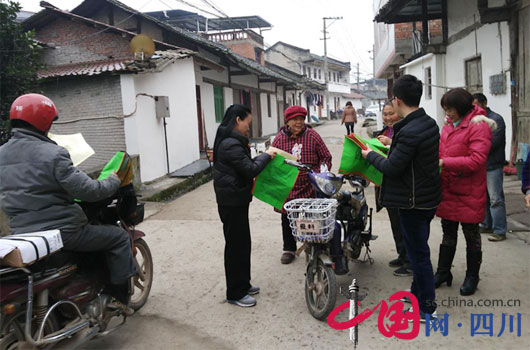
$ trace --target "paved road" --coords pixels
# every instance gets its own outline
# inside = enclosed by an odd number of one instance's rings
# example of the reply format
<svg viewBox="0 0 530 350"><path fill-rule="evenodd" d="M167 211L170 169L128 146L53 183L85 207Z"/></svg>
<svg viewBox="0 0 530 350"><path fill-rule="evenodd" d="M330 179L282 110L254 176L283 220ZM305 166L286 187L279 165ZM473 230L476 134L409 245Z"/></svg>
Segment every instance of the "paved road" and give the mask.
<svg viewBox="0 0 530 350"><path fill-rule="evenodd" d="M226 303L223 258L224 242L221 223L218 217L212 182L162 206L159 212L144 222L141 227L145 232L155 260L155 277L151 296L146 306L121 329L109 336L86 344L85 349L338 349L354 348L348 339L348 332L332 330L326 323L313 319L307 311L303 291L305 263L302 257L290 265L280 265L281 243L280 216L264 203L254 200L250 208L251 227L253 244L252 259L253 283L260 285L262 289L256 308L243 309ZM423 324L417 338L410 341L384 338L378 331L376 313L361 325L359 349L414 349L426 347L433 349L479 348L484 349L530 349L530 253L528 246L513 236L501 243L490 243L483 237L484 260L479 289L475 295L468 298L460 297L458 291L465 274L465 242L461 234L453 269L454 285L437 290L438 300L451 298L453 305L439 307L438 313L449 313L449 334L445 337L438 333L426 337ZM350 262L350 275L338 277L338 283L346 287L355 275L367 296L361 304L361 309L372 307L395 292L410 287L411 277L394 277L387 263L396 256L386 211L375 214L374 231L380 238L372 244L373 265ZM333 171L338 169L344 129L335 122L326 124L316 129L324 138L334 157ZM470 335L471 313L480 314L493 313L493 335ZM507 300L518 299L521 303L520 307L455 307L454 303L470 303L487 298ZM500 338L501 314L512 315L522 312L522 336L509 332L509 322ZM431 245L433 263L436 267L438 250L442 235L439 219L432 222ZM367 189L369 205L374 206L373 186ZM337 305L345 301L342 296L338 296ZM347 320L342 314L339 320Z"/></svg>

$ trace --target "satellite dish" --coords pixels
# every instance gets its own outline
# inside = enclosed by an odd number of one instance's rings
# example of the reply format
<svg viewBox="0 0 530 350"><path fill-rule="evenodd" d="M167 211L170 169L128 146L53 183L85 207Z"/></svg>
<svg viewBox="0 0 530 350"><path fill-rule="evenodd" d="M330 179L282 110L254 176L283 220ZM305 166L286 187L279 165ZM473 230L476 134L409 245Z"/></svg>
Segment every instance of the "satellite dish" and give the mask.
<svg viewBox="0 0 530 350"><path fill-rule="evenodd" d="M155 51L155 45L152 39L148 36L144 34L139 34L132 38L130 43L129 50L133 55L135 61L141 61L148 60L152 56Z"/></svg>

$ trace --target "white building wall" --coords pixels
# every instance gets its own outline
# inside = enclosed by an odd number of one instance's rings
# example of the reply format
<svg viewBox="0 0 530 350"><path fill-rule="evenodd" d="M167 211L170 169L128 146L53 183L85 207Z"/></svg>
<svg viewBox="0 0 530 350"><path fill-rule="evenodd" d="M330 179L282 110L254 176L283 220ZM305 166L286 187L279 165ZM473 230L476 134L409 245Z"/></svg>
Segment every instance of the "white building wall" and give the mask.
<svg viewBox="0 0 530 350"><path fill-rule="evenodd" d="M342 97L341 100L341 109L345 109L344 108L347 102L351 102L353 106L356 110L362 108L362 99L356 99L352 98Z"/></svg>
<svg viewBox="0 0 530 350"><path fill-rule="evenodd" d="M195 100L195 77L192 57L180 60L165 68L163 72L140 74L133 76L121 75L123 107L124 114L131 113L137 103L136 113L132 116L125 119L126 143L127 151L132 154L140 154L140 174L143 182L150 181L168 174L166 155L166 142L164 132L163 119L156 119L155 100L146 96L136 96L139 92L155 96L169 96L169 102L170 118L166 119L167 144L169 159L169 172L174 171L199 159L198 130L198 125Z"/></svg>
<svg viewBox="0 0 530 350"><path fill-rule="evenodd" d="M477 42L475 43L475 33L473 32L462 39L448 46L446 56L446 84L450 87L465 87L465 60L475 57L477 53L481 56L482 66L482 74L483 92L488 100L488 106L503 117L506 125L506 158L509 159L511 152L510 148L511 144L512 130L511 110L510 79L508 70L510 66L510 57L509 28L507 22L502 22L499 24L488 24L481 27L477 30ZM501 95L493 95L490 91L489 80L492 75L502 74L501 73L505 74L506 88L505 93ZM478 51L475 51L475 44Z"/></svg>
<svg viewBox="0 0 530 350"><path fill-rule="evenodd" d="M228 84L228 74L227 70L220 72L212 70L201 71L199 66L195 65L195 74L197 83L200 87L201 95L201 105L204 123L204 127L206 131L206 138L205 142L207 142L209 148L213 148L217 129L220 124L216 121L215 114L214 85L203 81L203 77L224 84ZM224 96L225 110L231 105L233 104L233 93L231 88L223 87Z"/></svg>
<svg viewBox="0 0 530 350"><path fill-rule="evenodd" d="M488 106L503 117L506 125L506 159L509 159L511 152L512 123L511 118L511 100L508 69L510 65L509 58L509 39L508 26L506 22L501 23L484 25L477 30L477 39L475 43L475 32L471 33L462 39L447 46L447 51L445 55L435 55L429 54L422 57L401 67L405 74L413 74L425 83L425 68L431 67L433 85L451 88L466 87L465 68L465 61L478 55L482 58L482 74L483 92L488 100ZM430 116L436 119L439 126L443 126L445 115L440 105L441 98L448 89L437 87L432 87L432 100L426 100L425 89L420 104ZM489 82L490 76L502 73L505 73L506 85L506 90L504 94L498 95L493 95L490 90Z"/></svg>
<svg viewBox="0 0 530 350"><path fill-rule="evenodd" d="M404 74L410 74L415 76L424 83L423 93L419 106L424 108L427 114L437 121L437 123L440 128L443 126L445 119L445 114L440 105L440 100L447 89L432 86L432 94L430 99L427 95L426 76L425 71L429 68L431 68L432 85L444 86L444 80L443 71L445 56L441 55L428 54L400 67L404 69Z"/></svg>
<svg viewBox="0 0 530 350"><path fill-rule="evenodd" d="M224 94L225 110L230 106L234 104L233 99L233 89L231 88L225 87L224 90Z"/></svg>
<svg viewBox="0 0 530 350"><path fill-rule="evenodd" d="M208 146L212 148L213 146L217 129L220 123L217 123L215 117L214 87L212 84L202 82L199 84L201 93L201 102L202 112L204 117L204 121Z"/></svg>
<svg viewBox="0 0 530 350"><path fill-rule="evenodd" d="M278 129L278 125L277 102L276 96L273 94L261 93L260 96L261 107L262 123L262 135L268 135L277 133ZM270 117L268 112L267 95L270 95L271 111Z"/></svg>

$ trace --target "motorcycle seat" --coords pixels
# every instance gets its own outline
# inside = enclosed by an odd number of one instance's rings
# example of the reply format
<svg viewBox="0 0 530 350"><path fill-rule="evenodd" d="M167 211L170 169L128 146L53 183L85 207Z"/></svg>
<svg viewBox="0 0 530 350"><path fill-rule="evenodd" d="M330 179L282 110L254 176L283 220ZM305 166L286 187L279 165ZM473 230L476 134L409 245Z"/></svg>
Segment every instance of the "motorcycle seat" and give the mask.
<svg viewBox="0 0 530 350"><path fill-rule="evenodd" d="M35 280L56 272L61 269L75 264L75 253L61 250L29 266L24 267L33 274ZM27 274L21 270L17 270L1 276L2 283L15 282L13 283L20 282L27 280Z"/></svg>

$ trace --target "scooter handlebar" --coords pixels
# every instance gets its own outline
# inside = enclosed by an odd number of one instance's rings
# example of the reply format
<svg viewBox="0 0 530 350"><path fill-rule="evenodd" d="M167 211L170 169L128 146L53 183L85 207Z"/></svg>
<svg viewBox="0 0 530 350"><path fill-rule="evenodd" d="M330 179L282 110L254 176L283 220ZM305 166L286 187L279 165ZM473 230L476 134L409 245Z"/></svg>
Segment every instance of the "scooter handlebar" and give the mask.
<svg viewBox="0 0 530 350"><path fill-rule="evenodd" d="M287 159L286 160L285 158L284 163L295 167L301 170L308 170L308 171L312 169L309 165L299 163L295 161Z"/></svg>

